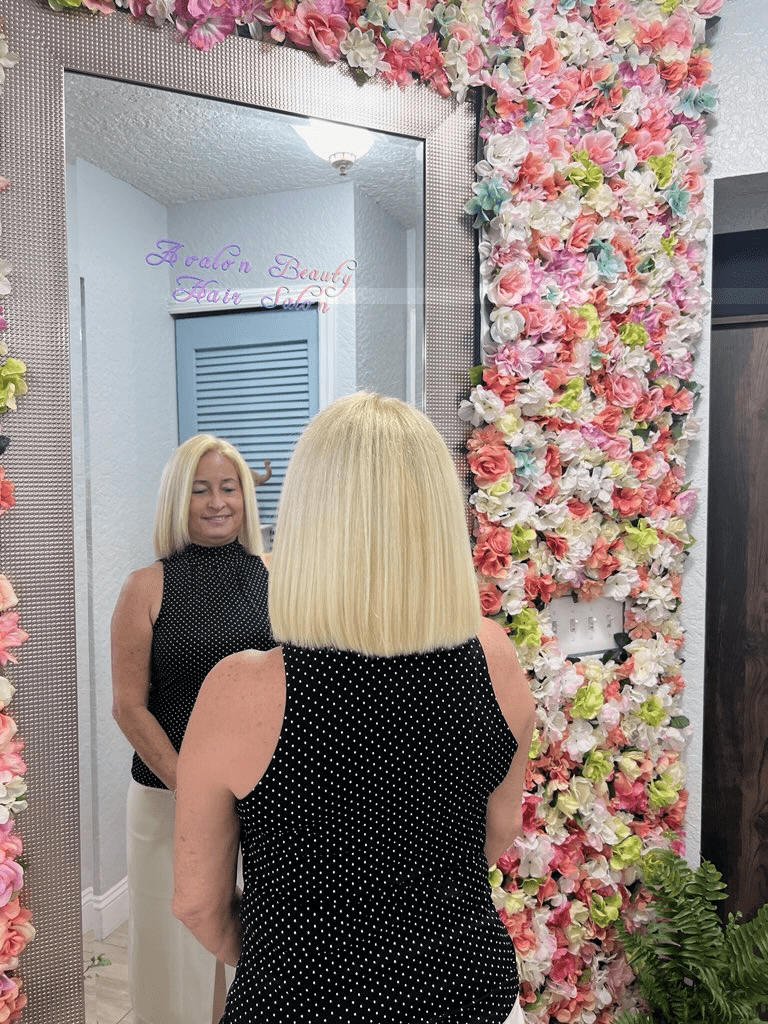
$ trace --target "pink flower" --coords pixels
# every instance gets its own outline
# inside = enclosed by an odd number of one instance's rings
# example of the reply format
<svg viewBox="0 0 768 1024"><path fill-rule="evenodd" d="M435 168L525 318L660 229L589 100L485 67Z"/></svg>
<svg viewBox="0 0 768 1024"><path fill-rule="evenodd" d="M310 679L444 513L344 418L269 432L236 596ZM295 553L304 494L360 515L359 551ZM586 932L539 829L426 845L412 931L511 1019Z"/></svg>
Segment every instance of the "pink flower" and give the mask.
<svg viewBox="0 0 768 1024"><path fill-rule="evenodd" d="M14 495L15 484L10 480L5 478L5 472L4 467L0 466L0 516L10 508L14 507L16 503Z"/></svg>
<svg viewBox="0 0 768 1024"><path fill-rule="evenodd" d="M7 191L11 185L11 181L4 177L0 176L0 193Z"/></svg>
<svg viewBox="0 0 768 1024"><path fill-rule="evenodd" d="M18 966L18 957L25 947L35 937L35 930L31 923L31 911L26 908L21 908L18 898L9 902L0 912L0 971L15 970Z"/></svg>
<svg viewBox="0 0 768 1024"><path fill-rule="evenodd" d="M484 487L499 480L512 470L514 463L512 456L508 449L495 446L483 446L468 454L468 462L471 470L479 487Z"/></svg>
<svg viewBox="0 0 768 1024"><path fill-rule="evenodd" d="M606 130L588 134L583 137L582 142L587 151L590 160L597 164L607 164L614 160L616 154L617 140L614 134Z"/></svg>
<svg viewBox="0 0 768 1024"><path fill-rule="evenodd" d="M17 658L10 653L9 649L20 646L29 638L29 634L18 626L19 615L15 612L6 612L0 615L0 664L4 665L10 662L17 664Z"/></svg>
<svg viewBox="0 0 768 1024"><path fill-rule="evenodd" d="M211 0L176 0L176 26L180 35L185 38L191 46L204 52L208 51L216 43L231 35L235 27L235 17L229 6L216 7Z"/></svg>
<svg viewBox="0 0 768 1024"><path fill-rule="evenodd" d="M307 48L312 47L328 61L337 61L340 56L340 41L347 35L349 26L345 18L336 14L327 14L308 0L304 0L297 5L295 21L291 27L286 29L289 38L298 45Z"/></svg>
<svg viewBox="0 0 768 1024"><path fill-rule="evenodd" d="M17 729L15 721L11 717L0 712L0 748L4 748L13 738L16 735Z"/></svg>
<svg viewBox="0 0 768 1024"><path fill-rule="evenodd" d="M82 6L93 11L97 11L105 15L113 13L115 9L113 0L82 0Z"/></svg>
<svg viewBox="0 0 768 1024"><path fill-rule="evenodd" d="M500 268L499 274L492 280L488 288L488 297L493 304L499 306L514 306L520 303L521 299L531 288L531 277L529 265L522 260L517 259Z"/></svg>
<svg viewBox="0 0 768 1024"><path fill-rule="evenodd" d="M609 377L607 383L612 402L623 408L631 408L638 402L643 393L643 386L637 377L619 373Z"/></svg>
<svg viewBox="0 0 768 1024"><path fill-rule="evenodd" d="M18 604L18 599L8 578L4 575L0 573L0 613L14 607Z"/></svg>
<svg viewBox="0 0 768 1024"><path fill-rule="evenodd" d="M495 614L501 609L502 593L494 583L486 583L479 588L480 602L483 616L490 616Z"/></svg>
<svg viewBox="0 0 768 1024"><path fill-rule="evenodd" d="M21 991L22 980L18 978L9 976L3 972L0 976L0 1024L11 1024L21 1018L22 1011L27 1002L27 995Z"/></svg>
<svg viewBox="0 0 768 1024"><path fill-rule="evenodd" d="M15 861L6 861L0 864L0 907L4 907L12 898L14 894L21 890L23 883L23 870L20 864Z"/></svg>

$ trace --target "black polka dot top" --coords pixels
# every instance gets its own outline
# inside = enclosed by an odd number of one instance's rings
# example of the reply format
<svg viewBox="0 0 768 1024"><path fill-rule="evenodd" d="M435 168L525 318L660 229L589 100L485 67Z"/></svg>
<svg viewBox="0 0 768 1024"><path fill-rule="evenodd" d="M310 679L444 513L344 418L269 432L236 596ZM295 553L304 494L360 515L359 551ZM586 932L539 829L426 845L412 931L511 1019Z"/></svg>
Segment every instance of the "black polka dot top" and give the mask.
<svg viewBox="0 0 768 1024"><path fill-rule="evenodd" d="M242 954L221 1024L501 1024L512 1010L519 989L514 947L493 906L484 851L486 799L507 773L517 746L498 707L478 639L452 649L395 657L369 657L353 652L285 646L286 706L282 730L272 761L257 787L235 805L240 818L244 871Z"/></svg>
<svg viewBox="0 0 768 1024"><path fill-rule="evenodd" d="M188 545L184 550L163 560L163 591L161 607L153 628L148 709L157 718L178 752L199 690L208 672L225 656L247 649L268 650L276 645L272 637L267 608L268 572L261 558L248 554L237 540L222 546ZM137 755L133 755L132 776L140 784L156 788L166 788Z"/></svg>

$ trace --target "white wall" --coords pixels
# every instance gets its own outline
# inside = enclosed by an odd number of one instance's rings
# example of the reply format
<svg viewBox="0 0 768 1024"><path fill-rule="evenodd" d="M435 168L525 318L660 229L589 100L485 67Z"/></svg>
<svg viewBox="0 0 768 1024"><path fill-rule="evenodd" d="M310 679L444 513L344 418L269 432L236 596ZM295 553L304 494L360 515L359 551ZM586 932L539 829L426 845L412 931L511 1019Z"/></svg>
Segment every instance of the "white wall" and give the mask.
<svg viewBox="0 0 768 1024"><path fill-rule="evenodd" d="M131 750L113 720L108 636L110 617L122 582L130 571L153 560L151 533L160 471L177 441L173 324L166 310L168 279L153 272L143 259L153 241L167 230L165 207L81 160L68 168L70 199L68 223L70 253L75 507L77 570L78 668L83 778L83 890L92 888L97 900L120 883L126 873L124 823ZM79 280L85 281L84 333L80 329Z"/></svg>
<svg viewBox="0 0 768 1024"><path fill-rule="evenodd" d="M305 270L334 271L355 255L354 208L354 186L347 183L335 186L249 197L238 200L222 200L178 205L168 208L168 237L185 245L176 264L169 268L168 297L172 292L176 278L181 275L206 276L206 280L216 280L222 289L238 290L282 286L295 296L302 286L313 281L270 275L270 267L277 269L275 255L293 256ZM333 301L336 307L337 341L333 395L338 396L355 391L355 311L357 274L355 270L349 286ZM240 247L241 255L227 271L198 271L180 265L182 257L207 254L212 256L231 243ZM240 272L238 268L243 259L249 262L251 270ZM222 305L221 310L234 307Z"/></svg>
<svg viewBox="0 0 768 1024"><path fill-rule="evenodd" d="M707 194L710 216L712 212L714 180L768 171L768 6L764 0L726 0L720 23L712 30L713 80L718 84L720 101L709 144L711 164ZM684 579L682 617L687 639L684 647L686 690L682 709L692 721L693 735L687 751L689 798L687 817L688 858L693 865L699 860L702 783L701 747L703 738L707 513L710 329L706 323L696 362L696 379L706 386L695 414L702 422L702 430L696 443L692 445L688 463L688 475L699 492L700 502L692 523L692 531L697 540L691 552ZM712 284L710 265L708 287Z"/></svg>
<svg viewBox="0 0 768 1024"><path fill-rule="evenodd" d="M405 400L407 396L406 371L408 312L408 250L406 229L391 217L361 189L355 189L354 211L355 257L358 261L356 321L357 347L357 387L395 396Z"/></svg>

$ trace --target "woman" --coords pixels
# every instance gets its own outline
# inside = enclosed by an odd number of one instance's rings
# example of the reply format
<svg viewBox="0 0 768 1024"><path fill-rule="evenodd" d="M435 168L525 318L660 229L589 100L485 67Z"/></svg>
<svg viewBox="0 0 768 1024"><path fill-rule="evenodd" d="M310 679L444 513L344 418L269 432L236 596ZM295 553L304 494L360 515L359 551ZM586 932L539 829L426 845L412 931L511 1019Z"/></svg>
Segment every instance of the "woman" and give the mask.
<svg viewBox="0 0 768 1024"><path fill-rule="evenodd" d="M176 829L174 911L213 954L238 967L222 1024L492 1024L521 1021L514 947L492 904L487 869L521 831L523 782L535 715L529 688L502 628L482 619L467 539L461 490L449 453L427 418L396 399L361 393L338 401L315 417L299 440L285 479L272 558L269 607L275 636L284 646L266 653L242 652L218 664L201 689L180 756ZM242 846L245 883L242 900L234 884L239 836Z"/></svg>
<svg viewBox="0 0 768 1024"><path fill-rule="evenodd" d="M188 439L174 453L163 472L155 521L154 546L158 561L131 574L123 587L112 619L113 715L135 751L128 800L128 842L130 989L136 1020L150 1024L219 1024L225 996L224 968L172 916L172 844L178 753L202 680L221 658L247 648L266 650L274 646L267 610L268 573L261 556L261 533L250 470L237 450L225 441L203 434Z"/></svg>

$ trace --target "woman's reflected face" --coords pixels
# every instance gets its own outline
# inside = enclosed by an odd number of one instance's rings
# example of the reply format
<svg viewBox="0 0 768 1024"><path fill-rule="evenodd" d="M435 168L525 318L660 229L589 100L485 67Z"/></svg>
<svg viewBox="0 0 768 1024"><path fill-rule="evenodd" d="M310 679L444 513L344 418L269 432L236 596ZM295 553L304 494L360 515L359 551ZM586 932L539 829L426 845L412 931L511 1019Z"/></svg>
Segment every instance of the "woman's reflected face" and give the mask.
<svg viewBox="0 0 768 1024"><path fill-rule="evenodd" d="M228 457L217 451L209 451L200 458L194 477L189 507L188 528L191 542L205 546L224 545L236 539L243 523L244 505L242 489L236 466Z"/></svg>

